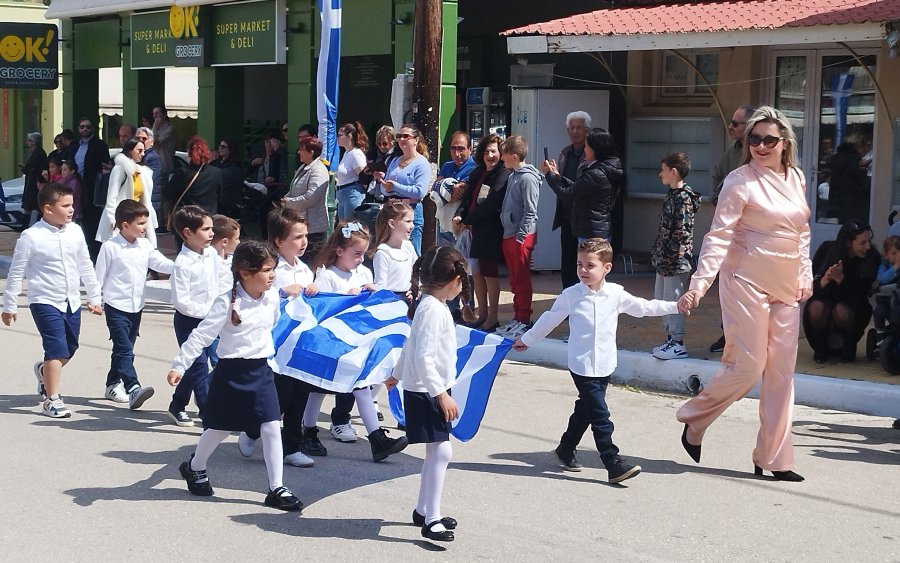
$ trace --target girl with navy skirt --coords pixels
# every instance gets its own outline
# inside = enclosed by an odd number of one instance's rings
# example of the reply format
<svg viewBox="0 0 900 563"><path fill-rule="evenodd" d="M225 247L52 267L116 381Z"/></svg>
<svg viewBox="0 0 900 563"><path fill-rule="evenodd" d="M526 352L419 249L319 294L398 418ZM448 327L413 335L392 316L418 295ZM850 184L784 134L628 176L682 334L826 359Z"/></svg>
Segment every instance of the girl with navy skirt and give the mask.
<svg viewBox="0 0 900 563"><path fill-rule="evenodd" d="M455 368L457 360L454 320L446 303L461 294L470 295L466 260L457 250L448 246L439 246L431 249L417 260L413 268L411 290L413 298L409 312L412 322L410 336L404 347L393 375L385 384L390 388L402 381L407 438L410 444L424 443L426 447L417 504L412 514L412 522L421 528L421 536L436 541L454 541L457 521L449 517L441 517L440 504L445 475L452 455L452 448L449 440L451 421L458 417L458 408L449 391L457 379ZM474 315L466 302L462 311L466 321L474 320ZM421 285L422 297L417 302Z"/></svg>
<svg viewBox="0 0 900 563"><path fill-rule="evenodd" d="M192 495L211 496L213 491L206 472L207 461L218 446L231 432L252 432L261 436L269 483L265 504L278 509L298 511L303 505L283 483L283 451L280 432L280 408L273 374L267 359L275 354L272 329L280 313L278 291L272 288L276 258L274 250L266 243L249 241L240 244L233 255L232 270L235 280L231 291L216 298L208 315L183 344L167 378L170 385L177 385L185 370L218 335L220 339L218 350L219 360L210 383L207 405L203 420L204 431L190 460L182 463L178 468Z"/></svg>

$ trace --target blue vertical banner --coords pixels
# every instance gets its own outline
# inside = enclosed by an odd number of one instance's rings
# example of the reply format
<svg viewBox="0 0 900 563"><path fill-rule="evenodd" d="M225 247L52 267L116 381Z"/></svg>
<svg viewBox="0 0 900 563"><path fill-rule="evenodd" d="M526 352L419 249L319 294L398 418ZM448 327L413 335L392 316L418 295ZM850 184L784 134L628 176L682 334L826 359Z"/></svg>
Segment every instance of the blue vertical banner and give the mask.
<svg viewBox="0 0 900 563"><path fill-rule="evenodd" d="M322 23L320 49L318 61L316 86L318 126L319 138L323 146L322 157L328 161L330 170L335 171L338 164L338 150L336 130L336 114L337 110L340 62L341 20L342 9L341 0L318 0L318 6Z"/></svg>
<svg viewBox="0 0 900 563"><path fill-rule="evenodd" d="M835 121L834 146L836 147L843 143L846 131L850 97L852 93L854 79L854 75L850 73L840 73L832 77L831 90L832 88L832 100L834 105Z"/></svg>

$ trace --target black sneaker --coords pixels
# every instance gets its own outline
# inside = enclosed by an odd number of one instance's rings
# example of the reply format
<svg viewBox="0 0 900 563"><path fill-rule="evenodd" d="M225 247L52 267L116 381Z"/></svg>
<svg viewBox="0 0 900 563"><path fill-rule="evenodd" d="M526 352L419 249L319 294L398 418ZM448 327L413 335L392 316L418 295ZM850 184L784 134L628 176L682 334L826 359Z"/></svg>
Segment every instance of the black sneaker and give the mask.
<svg viewBox="0 0 900 563"><path fill-rule="evenodd" d="M709 351L715 353L723 351L725 346L726 340L724 335L723 335L709 347Z"/></svg>
<svg viewBox="0 0 900 563"><path fill-rule="evenodd" d="M394 454L398 453L407 447L409 441L405 435L398 438L391 438L386 435L387 431L382 427L368 435L374 462L379 462Z"/></svg>
<svg viewBox="0 0 900 563"><path fill-rule="evenodd" d="M274 508L286 511L300 511L303 507L302 503L288 488L281 486L268 493L265 499L265 505Z"/></svg>
<svg viewBox="0 0 900 563"><path fill-rule="evenodd" d="M606 465L610 483L619 483L623 481L637 476L642 470L640 466L629 464L621 456L617 456Z"/></svg>
<svg viewBox="0 0 900 563"><path fill-rule="evenodd" d="M895 419L892 425L892 428L895 429L900 429L900 419Z"/></svg>
<svg viewBox="0 0 900 563"><path fill-rule="evenodd" d="M327 456L327 449L318 438L317 435L319 431L318 427L303 427L298 449L307 456Z"/></svg>
<svg viewBox="0 0 900 563"><path fill-rule="evenodd" d="M182 427L194 427L194 422L192 418L183 410L178 411L174 410L170 407L167 411L167 413L177 426Z"/></svg>
<svg viewBox="0 0 900 563"><path fill-rule="evenodd" d="M575 450L564 450L561 444L554 451L561 462L563 467L566 471L579 472L581 471L583 466L577 460L575 454Z"/></svg>
<svg viewBox="0 0 900 563"><path fill-rule="evenodd" d="M206 470L196 471L192 470L190 465L191 460L182 463L179 467L180 473L187 483L188 489L191 493L197 496L213 496L213 491L207 475ZM190 459L193 459L193 454Z"/></svg>

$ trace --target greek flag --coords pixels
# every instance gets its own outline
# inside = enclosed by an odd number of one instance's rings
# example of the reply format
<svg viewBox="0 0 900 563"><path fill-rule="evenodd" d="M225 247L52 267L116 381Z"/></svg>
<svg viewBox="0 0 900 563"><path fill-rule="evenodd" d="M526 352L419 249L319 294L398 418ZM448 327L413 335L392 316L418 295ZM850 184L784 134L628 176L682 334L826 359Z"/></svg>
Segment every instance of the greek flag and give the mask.
<svg viewBox="0 0 900 563"><path fill-rule="evenodd" d="M410 332L410 322L406 316L408 306L389 291L382 290L372 293L367 292L354 296L321 293L313 297L300 296L282 302L282 313L273 330L276 353L270 361L273 370L333 392L349 392L356 388L383 383L391 374ZM470 440L477 431L485 411L495 376L512 343L495 334L488 334L457 325L457 382L451 392L459 407L460 416L453 424L453 436L462 441ZM402 389L396 388L389 393L391 412L400 423L405 422L402 409Z"/></svg>
<svg viewBox="0 0 900 563"><path fill-rule="evenodd" d="M335 171L338 165L338 147L336 139L336 115L337 111L340 61L341 21L342 13L341 0L317 0L321 19L321 34L316 83L318 130L319 138L323 145L323 156L330 164L330 170Z"/></svg>

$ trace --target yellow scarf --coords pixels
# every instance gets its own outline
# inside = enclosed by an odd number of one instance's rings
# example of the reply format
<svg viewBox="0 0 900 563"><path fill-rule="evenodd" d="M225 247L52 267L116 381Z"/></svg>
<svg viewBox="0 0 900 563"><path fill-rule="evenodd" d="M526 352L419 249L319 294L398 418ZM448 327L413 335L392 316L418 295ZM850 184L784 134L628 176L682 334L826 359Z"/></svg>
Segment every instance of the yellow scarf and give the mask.
<svg viewBox="0 0 900 563"><path fill-rule="evenodd" d="M143 187L140 175L140 171L136 171L133 175L133 199L136 201L141 201L142 196L143 192Z"/></svg>

